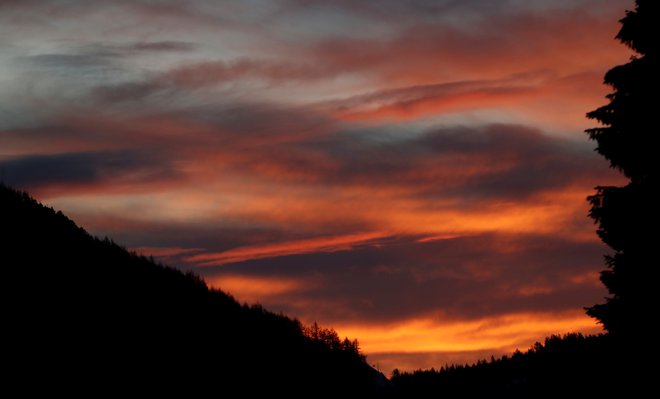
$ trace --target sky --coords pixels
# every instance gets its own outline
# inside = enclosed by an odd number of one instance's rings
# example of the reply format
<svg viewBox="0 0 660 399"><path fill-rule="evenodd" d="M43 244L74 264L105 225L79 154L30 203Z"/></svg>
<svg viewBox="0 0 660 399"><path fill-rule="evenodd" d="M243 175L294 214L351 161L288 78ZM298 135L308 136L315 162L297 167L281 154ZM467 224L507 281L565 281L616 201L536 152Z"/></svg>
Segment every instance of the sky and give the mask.
<svg viewBox="0 0 660 399"><path fill-rule="evenodd" d="M94 235L108 236L129 248L205 278L209 285L229 292L241 302L260 303L272 310L336 329L340 335L358 339L370 362L387 374L394 368L408 370L468 362L525 348L550 334L602 331L582 308L602 302L606 292L598 278L607 249L597 239L586 199L596 185L615 184L622 180L596 153L583 130L595 125L584 113L606 103L603 76L608 69L629 59L632 53L613 39L630 0L425 0L337 1L303 0L181 1L0 0L0 169L3 182L26 190L47 204L61 210Z"/></svg>

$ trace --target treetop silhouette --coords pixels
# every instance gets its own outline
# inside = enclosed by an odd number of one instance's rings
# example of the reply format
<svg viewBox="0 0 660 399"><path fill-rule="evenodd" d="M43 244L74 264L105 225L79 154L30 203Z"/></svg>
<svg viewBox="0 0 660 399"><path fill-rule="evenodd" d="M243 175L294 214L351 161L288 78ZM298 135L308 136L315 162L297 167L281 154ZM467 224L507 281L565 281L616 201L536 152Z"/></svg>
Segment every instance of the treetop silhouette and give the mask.
<svg viewBox="0 0 660 399"><path fill-rule="evenodd" d="M604 304L595 305L587 309L587 313L601 322L606 330L616 335L638 333L645 329L644 319L657 304L657 300L652 293L656 286L657 261L653 263L652 249L657 240L657 201L652 200L658 188L657 142L657 98L660 92L660 4L657 0L637 0L635 10L627 12L625 17L621 20L622 26L616 38L637 53L628 63L614 67L606 73L604 82L613 88L614 92L608 95L609 103L587 114L589 118L599 121L602 126L586 130L590 137L597 142L596 150L608 160L611 166L622 172L630 180L624 187L600 186L596 188L596 194L588 198L591 204L590 216L598 225L598 234L603 241L614 250L614 254L606 256L607 269L601 273L601 279L611 295Z"/></svg>

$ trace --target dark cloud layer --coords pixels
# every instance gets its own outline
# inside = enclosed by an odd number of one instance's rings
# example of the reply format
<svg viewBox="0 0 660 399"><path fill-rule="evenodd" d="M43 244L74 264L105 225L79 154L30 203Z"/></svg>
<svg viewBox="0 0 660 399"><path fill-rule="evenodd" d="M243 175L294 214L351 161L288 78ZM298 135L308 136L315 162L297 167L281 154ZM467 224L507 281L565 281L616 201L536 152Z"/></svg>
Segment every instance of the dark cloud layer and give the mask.
<svg viewBox="0 0 660 399"><path fill-rule="evenodd" d="M405 132L400 132L400 137L392 136L383 140L375 136L362 136L348 133L312 138L302 143L269 148L267 152L247 153L237 168L267 174L270 178L302 180L312 184L407 188L410 192L430 199L441 197L459 197L465 200L476 199L514 198L521 199L540 192L583 183L593 176L606 171L606 166L587 146L564 139L547 135L536 129L513 125L490 125L481 127L467 126L441 127L407 138Z"/></svg>
<svg viewBox="0 0 660 399"><path fill-rule="evenodd" d="M372 322L390 322L402 318L412 318L441 312L444 317L450 319L476 318L520 312L559 311L573 308L578 304L598 300L605 292L597 283L596 270L604 247L595 243L579 243L559 237L482 235L478 236L423 242L411 238L402 237L383 246L372 246L346 251L288 256L272 259L248 261L214 268L210 267L196 269L211 279L224 275L264 276L272 278L294 278L309 282L310 289L268 298L267 305L311 319L329 320L334 322L368 320ZM305 307L296 307L296 303L305 303ZM575 281L575 276L588 277Z"/></svg>
<svg viewBox="0 0 660 399"><path fill-rule="evenodd" d="M127 151L114 151L69 153L25 156L0 162L0 168L6 183L18 187L35 189L42 186L57 185L86 185L91 186L106 183L113 180L127 179L135 184L153 180L169 180L174 178L177 173L165 160L151 154L134 150Z"/></svg>
<svg viewBox="0 0 660 399"><path fill-rule="evenodd" d="M109 62L107 54L60 54L54 53L52 54L41 54L23 57L18 60L20 60L39 67L48 68L69 68L73 69L95 67L103 67L107 66Z"/></svg>
<svg viewBox="0 0 660 399"><path fill-rule="evenodd" d="M195 43L180 41L173 41L140 42L133 43L125 46L126 49L135 51L156 52L185 52L194 50L197 46Z"/></svg>
<svg viewBox="0 0 660 399"><path fill-rule="evenodd" d="M153 152L135 150L37 156L5 162L4 168L14 174L17 182L28 182L33 185L56 182L93 182L141 167L171 169L172 153L186 149L222 162L222 169L238 171L285 183L352 187L397 188L421 199L460 198L465 202L499 199L523 199L541 192L578 185L591 186L590 179L607 171L606 165L586 146L564 139L546 135L535 129L522 126L506 125L442 127L406 138L404 133L388 140L346 133L327 134L328 125L310 115L254 105L229 109L180 115L176 119L191 131L187 141L179 136L168 137L157 131L159 125L140 127L140 120L133 120L128 125L116 120L109 126L100 125L93 127L97 134L89 138L90 142L132 137L136 132L141 133L140 142L152 148ZM87 126L60 127L75 141L86 140ZM27 130L15 135L15 140L20 140ZM242 150L241 157L234 156L231 151ZM203 115L204 120L199 120L196 114Z"/></svg>

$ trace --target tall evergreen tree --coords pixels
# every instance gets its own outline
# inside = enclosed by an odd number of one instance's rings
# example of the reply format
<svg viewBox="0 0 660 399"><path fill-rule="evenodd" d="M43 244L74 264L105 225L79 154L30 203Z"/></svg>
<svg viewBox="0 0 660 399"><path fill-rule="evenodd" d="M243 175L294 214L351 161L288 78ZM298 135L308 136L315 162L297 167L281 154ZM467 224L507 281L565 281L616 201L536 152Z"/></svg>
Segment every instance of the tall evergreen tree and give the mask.
<svg viewBox="0 0 660 399"><path fill-rule="evenodd" d="M600 122L603 126L587 130L589 137L597 142L597 151L628 179L628 183L621 187L597 187L595 195L588 198L591 204L590 216L598 225L598 235L615 252L606 257L607 269L601 273L601 280L609 291L610 295L603 304L595 305L587 309L587 313L601 322L607 331L616 335L638 334L648 328L647 322L649 315L654 314L658 301L654 291L658 284L655 276L660 264L651 251L658 242L657 224L659 220L657 195L658 185L658 151L655 144L659 133L657 116L660 92L660 0L637 0L635 10L627 12L625 17L621 20L622 26L616 38L637 53L628 63L614 67L606 73L604 82L614 88L614 92L608 95L609 103L587 114L587 116Z"/></svg>

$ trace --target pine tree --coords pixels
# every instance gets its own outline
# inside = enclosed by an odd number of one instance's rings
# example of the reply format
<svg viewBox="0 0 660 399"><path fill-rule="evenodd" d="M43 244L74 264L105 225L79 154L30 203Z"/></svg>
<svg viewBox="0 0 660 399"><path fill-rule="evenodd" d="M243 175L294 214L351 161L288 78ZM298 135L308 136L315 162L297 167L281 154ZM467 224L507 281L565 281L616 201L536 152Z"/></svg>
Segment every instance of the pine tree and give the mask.
<svg viewBox="0 0 660 399"><path fill-rule="evenodd" d="M608 160L611 166L619 171L629 180L623 187L601 186L596 188L596 194L588 198L591 204L590 216L598 225L598 235L615 253L606 257L607 270L601 272L601 280L609 291L610 295L604 304L595 305L587 309L587 313L601 322L606 330L615 335L637 334L649 328L647 324L648 316L656 312L658 301L653 291L657 288L656 274L660 264L651 252L654 245L658 245L658 201L654 198L658 190L658 153L654 145L659 133L656 116L660 93L660 0L637 0L635 10L627 12L625 17L621 20L622 26L616 38L637 53L628 63L614 67L605 74L605 83L613 88L614 92L608 95L610 103L591 112L587 116L600 122L603 126L587 130L589 137L597 142L596 150Z"/></svg>

